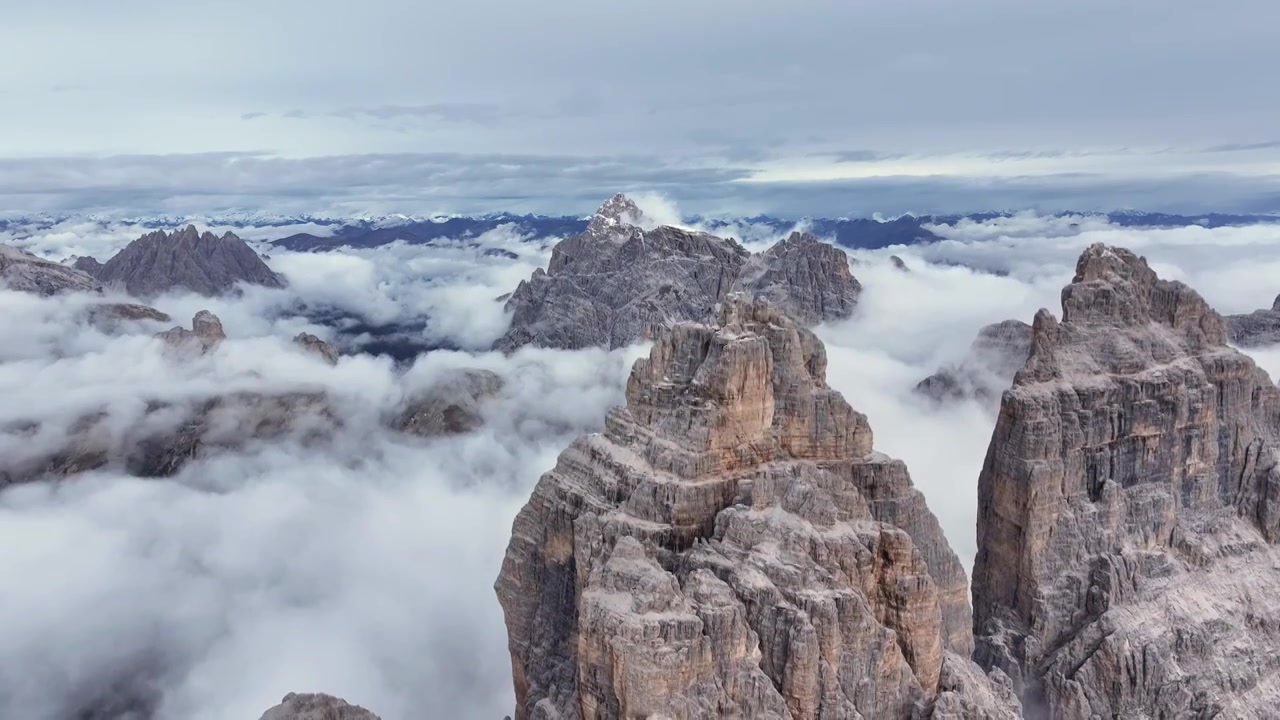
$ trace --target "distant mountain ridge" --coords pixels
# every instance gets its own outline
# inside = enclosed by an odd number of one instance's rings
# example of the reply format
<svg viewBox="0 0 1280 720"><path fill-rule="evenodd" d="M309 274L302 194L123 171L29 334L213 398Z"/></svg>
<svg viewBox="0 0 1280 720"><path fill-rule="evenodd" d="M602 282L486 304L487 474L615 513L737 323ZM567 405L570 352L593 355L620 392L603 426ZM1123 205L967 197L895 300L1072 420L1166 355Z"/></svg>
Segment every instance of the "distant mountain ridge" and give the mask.
<svg viewBox="0 0 1280 720"><path fill-rule="evenodd" d="M376 247L398 241L428 245L443 239L473 238L504 226L532 239L575 236L587 230L590 217L499 214L426 219L407 219L395 224L365 220L347 224L336 223L338 229L329 237L302 231L270 242L274 245L295 251L318 251L344 246L358 248ZM832 239L836 244L847 248L868 249L933 242L942 239L925 226L950 225L964 220L982 222L1015 216L1014 212L987 212L958 215L907 215L885 220L870 218L784 218L762 215L738 219L716 219L693 216L685 220L720 235L733 235L735 227L750 226L781 235L799 226L815 236ZM1101 218L1113 224L1126 227L1178 227L1196 225L1211 228L1262 223L1280 223L1280 216L1227 214L1181 215L1132 211L1118 211L1110 213L1054 213L1051 218Z"/></svg>

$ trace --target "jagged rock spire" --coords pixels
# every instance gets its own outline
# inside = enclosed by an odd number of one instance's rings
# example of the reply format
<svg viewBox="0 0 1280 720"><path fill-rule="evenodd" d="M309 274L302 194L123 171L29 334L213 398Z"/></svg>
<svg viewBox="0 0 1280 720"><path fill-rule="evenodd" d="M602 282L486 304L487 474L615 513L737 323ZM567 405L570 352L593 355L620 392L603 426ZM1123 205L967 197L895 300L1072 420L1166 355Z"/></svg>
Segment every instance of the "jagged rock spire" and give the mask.
<svg viewBox="0 0 1280 720"><path fill-rule="evenodd" d="M988 679L967 658L972 648L965 573L901 463L874 452L869 423L825 383L826 352L814 334L765 304L728 296L710 324L676 323L658 338L647 359L638 360L627 383L627 405L609 412L604 433L577 439L542 479L517 519L496 589L507 620L519 719L621 717L932 717L1017 718L1017 705L998 675Z"/></svg>
<svg viewBox="0 0 1280 720"><path fill-rule="evenodd" d="M604 203L591 218L587 231L588 234L599 235L616 230L621 226L637 226L643 217L643 213L637 204L622 193L618 193Z"/></svg>
<svg viewBox="0 0 1280 720"><path fill-rule="evenodd" d="M1272 662L1280 637L1269 628L1280 628L1280 554L1272 544L1280 534L1280 455L1280 389L1247 357L1226 347L1223 321L1196 292L1181 283L1160 280L1143 259L1126 249L1094 245L1082 253L1074 280L1062 292L1063 320L1042 309L1034 319L1030 357L1006 393L979 482L978 552L973 583L977 660L1007 671L1047 717L1259 717L1271 713L1280 697L1280 673Z"/></svg>
<svg viewBox="0 0 1280 720"><path fill-rule="evenodd" d="M229 292L239 283L275 287L285 287L284 278L270 270L255 251L233 233L228 232L219 237L208 231L201 234L193 224L171 234L162 230L151 232L135 240L105 263L100 264L91 258L81 258L76 265L106 285L120 287L136 297L151 297L170 290L184 290L208 296L214 296Z"/></svg>

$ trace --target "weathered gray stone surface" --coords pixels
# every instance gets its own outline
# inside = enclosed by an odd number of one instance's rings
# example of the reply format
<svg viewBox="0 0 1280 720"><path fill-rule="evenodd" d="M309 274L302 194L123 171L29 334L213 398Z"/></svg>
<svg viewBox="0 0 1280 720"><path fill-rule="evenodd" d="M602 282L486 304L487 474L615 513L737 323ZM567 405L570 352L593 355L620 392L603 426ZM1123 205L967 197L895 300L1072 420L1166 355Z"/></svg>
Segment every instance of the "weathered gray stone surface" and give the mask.
<svg viewBox="0 0 1280 720"><path fill-rule="evenodd" d="M284 278L271 271L258 254L241 239L229 232L220 237L208 231L201 233L192 224L183 230L170 233L155 231L135 240L105 263L100 263L92 258L79 258L76 267L90 274L102 284L122 289L137 297L151 297L172 290L185 290L208 296L215 296L229 292L239 283L284 288Z"/></svg>
<svg viewBox="0 0 1280 720"><path fill-rule="evenodd" d="M627 405L609 412L605 432L577 439L542 478L516 521L496 589L506 617L519 720L631 718L1017 718L1017 703L1003 674L986 675L968 659L972 646L965 573L902 463L874 451L868 421L825 384L826 353L816 336L765 304L729 299L713 325L680 322L663 333L647 358L636 363L627 385Z"/></svg>
<svg viewBox="0 0 1280 720"><path fill-rule="evenodd" d="M215 349L226 337L221 321L217 316L206 310L201 310L193 317L191 330L178 326L155 335L172 348L179 351L203 354Z"/></svg>
<svg viewBox="0 0 1280 720"><path fill-rule="evenodd" d="M1261 309L1248 314L1224 316L1229 339L1232 343L1240 347L1253 347L1271 345L1280 343L1280 296L1277 296L1271 309Z"/></svg>
<svg viewBox="0 0 1280 720"><path fill-rule="evenodd" d="M1280 472L1276 447L1280 430L1280 390L1248 357L1229 348L1223 321L1198 294L1181 283L1159 280L1143 259L1126 250L1095 245L1082 253L1073 282L1062 292L1062 322L1044 309L1035 316L1031 355L1005 396L979 483L978 552L973 583L977 659L987 667L1004 669L1022 690L1029 718L1272 718L1280 704L1280 554L1273 543L1280 537Z"/></svg>
<svg viewBox="0 0 1280 720"><path fill-rule="evenodd" d="M754 257L733 240L664 226L649 230L641 229L642 215L636 204L619 194L603 205L582 235L562 241L555 247L548 268L536 270L529 280L522 281L505 304L513 319L509 331L493 345L496 350L509 351L528 344L567 349L600 346L614 348L649 339L673 322L711 320L714 306L731 291L741 291L772 302L807 324L850 316L861 288L849 271L847 257L838 248L798 233L766 252Z"/></svg>
<svg viewBox="0 0 1280 720"><path fill-rule="evenodd" d="M965 356L959 363L941 368L935 373L917 384L915 391L938 401L972 398L985 402L998 402L1002 392L1010 386L1015 374L1025 363L1030 352L1032 331L1031 325L1017 320L1007 320L982 327Z"/></svg>
<svg viewBox="0 0 1280 720"><path fill-rule="evenodd" d="M339 358L338 352L331 344L315 335L303 332L294 337L293 341L304 349L321 357L330 365L337 365Z"/></svg>
<svg viewBox="0 0 1280 720"><path fill-rule="evenodd" d="M94 292L101 290L101 283L84 272L44 259L24 250L0 244L0 287L47 296L70 292Z"/></svg>
<svg viewBox="0 0 1280 720"><path fill-rule="evenodd" d="M461 369L443 374L438 380L411 400L393 424L398 430L424 437L432 437L470 432L483 426L482 404L497 395L505 385L502 378L491 371L479 369Z"/></svg>
<svg viewBox="0 0 1280 720"><path fill-rule="evenodd" d="M843 251L806 233L795 232L764 252L749 257L732 286L731 292L743 294L748 297L768 302L778 310L805 325L816 325L824 321L847 318L852 315L862 287L850 272L848 257Z"/></svg>
<svg viewBox="0 0 1280 720"><path fill-rule="evenodd" d="M259 720L381 720L378 716L363 707L352 705L343 699L327 695L308 693L304 694L290 693L283 698L281 704L265 712Z"/></svg>

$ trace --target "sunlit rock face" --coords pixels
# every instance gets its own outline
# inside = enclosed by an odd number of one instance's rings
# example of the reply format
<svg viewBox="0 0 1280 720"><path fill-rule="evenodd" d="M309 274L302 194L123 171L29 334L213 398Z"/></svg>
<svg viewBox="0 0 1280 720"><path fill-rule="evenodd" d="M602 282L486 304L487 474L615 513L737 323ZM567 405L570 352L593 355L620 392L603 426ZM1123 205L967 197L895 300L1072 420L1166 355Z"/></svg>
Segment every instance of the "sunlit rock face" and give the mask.
<svg viewBox="0 0 1280 720"><path fill-rule="evenodd" d="M1062 291L1062 321L1043 309L1035 318L1029 359L1005 394L979 483L978 552L973 581L977 658L985 667L1004 669L1019 686L1030 717L1261 717L1273 715L1280 700L1280 571L1280 555L1273 544L1280 535L1280 478L1276 451L1280 425L1280 391L1251 359L1229 348L1223 319L1189 286L1159 279L1143 259L1124 249L1093 245L1080 256L1074 281Z"/></svg>
<svg viewBox="0 0 1280 720"><path fill-rule="evenodd" d="M506 617L519 718L717 717L756 718L1017 718L1019 711L1006 677L984 675L968 658L973 646L965 573L902 463L874 451L868 421L826 385L826 350L813 334L768 305L734 298L725 301L713 324L679 323L660 336L647 359L637 362L628 381L626 405L610 412L604 433L582 437L561 454L518 516L496 589Z"/></svg>
<svg viewBox="0 0 1280 720"><path fill-rule="evenodd" d="M615 348L654 337L675 321L712 321L716 304L733 291L766 301L805 325L845 318L853 313L861 287L849 271L848 259L844 252L807 234L796 233L763 253L754 256L731 239L667 226L644 229L643 213L631 200L620 194L605 203L593 217L585 233L556 244L547 270L538 269L507 298L506 307L513 315L510 329L493 347L507 352L525 345L571 349L599 346Z"/></svg>

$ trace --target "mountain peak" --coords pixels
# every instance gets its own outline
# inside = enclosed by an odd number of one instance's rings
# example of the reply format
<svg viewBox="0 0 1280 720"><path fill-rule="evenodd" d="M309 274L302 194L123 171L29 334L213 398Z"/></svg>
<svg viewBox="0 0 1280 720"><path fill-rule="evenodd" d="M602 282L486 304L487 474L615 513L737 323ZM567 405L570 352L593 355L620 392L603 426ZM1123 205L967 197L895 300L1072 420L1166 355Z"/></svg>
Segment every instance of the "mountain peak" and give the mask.
<svg viewBox="0 0 1280 720"><path fill-rule="evenodd" d="M621 226L635 226L643 219L644 215L638 205L624 194L618 193L604 203L596 212L591 219L587 232L591 234L597 234Z"/></svg>
<svg viewBox="0 0 1280 720"><path fill-rule="evenodd" d="M220 238L208 230L202 233L193 224L181 229L168 234L162 230L146 234L132 242L104 264L86 261L77 267L89 273L103 283L123 285L130 294L145 297L176 289L182 289L208 296L219 295L231 291L239 282L277 288L285 285L283 278L270 270L254 250L233 233L227 232Z"/></svg>

